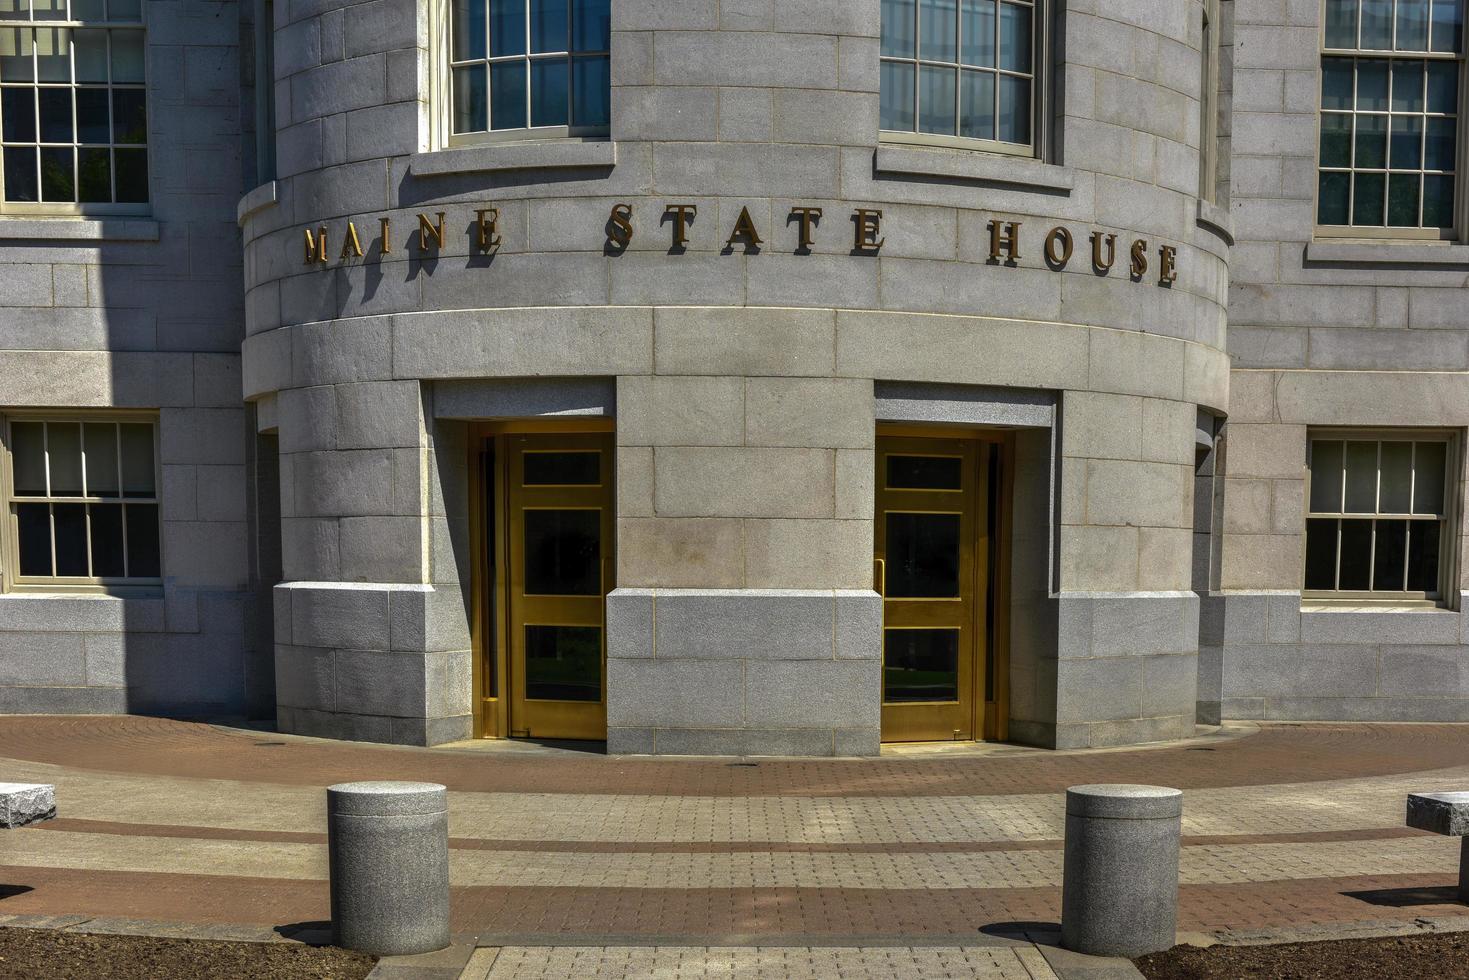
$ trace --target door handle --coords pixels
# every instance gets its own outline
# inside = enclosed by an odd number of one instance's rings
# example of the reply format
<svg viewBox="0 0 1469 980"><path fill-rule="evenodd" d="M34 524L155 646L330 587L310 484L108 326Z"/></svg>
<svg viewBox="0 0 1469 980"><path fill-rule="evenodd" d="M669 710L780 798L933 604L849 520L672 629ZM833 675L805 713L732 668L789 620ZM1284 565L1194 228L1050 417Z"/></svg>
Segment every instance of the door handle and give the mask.
<svg viewBox="0 0 1469 980"><path fill-rule="evenodd" d="M885 564L885 560L881 558L874 558L874 589L880 595L885 597L886 573Z"/></svg>

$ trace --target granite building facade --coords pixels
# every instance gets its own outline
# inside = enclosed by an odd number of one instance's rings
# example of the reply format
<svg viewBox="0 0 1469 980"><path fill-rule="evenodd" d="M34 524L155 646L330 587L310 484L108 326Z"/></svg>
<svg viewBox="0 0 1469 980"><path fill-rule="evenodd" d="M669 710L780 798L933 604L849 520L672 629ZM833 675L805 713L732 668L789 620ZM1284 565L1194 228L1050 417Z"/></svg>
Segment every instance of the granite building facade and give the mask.
<svg viewBox="0 0 1469 980"><path fill-rule="evenodd" d="M6 512L0 605L0 706L3 710L273 716L283 732L420 745L486 736L605 740L610 753L873 755L884 741L1003 739L1059 748L1177 739L1220 719L1459 719L1469 701L1460 609L1469 309L1464 303L1463 0L814 0L241 0L0 0L0 330Z"/></svg>

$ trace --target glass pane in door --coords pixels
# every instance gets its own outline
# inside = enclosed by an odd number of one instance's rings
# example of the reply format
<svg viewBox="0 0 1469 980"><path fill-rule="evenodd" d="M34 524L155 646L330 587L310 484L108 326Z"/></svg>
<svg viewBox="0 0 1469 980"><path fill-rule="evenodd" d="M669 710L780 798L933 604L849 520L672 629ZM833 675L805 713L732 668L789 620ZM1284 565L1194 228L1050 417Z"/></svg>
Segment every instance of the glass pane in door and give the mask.
<svg viewBox="0 0 1469 980"><path fill-rule="evenodd" d="M596 702L601 701L601 629L597 627L531 625L526 627L526 698L534 700L550 700Z"/></svg>
<svg viewBox="0 0 1469 980"><path fill-rule="evenodd" d="M601 511L589 509L527 509L524 513L525 576L524 591L526 595L593 596L601 594L600 558L601 554Z"/></svg>
<svg viewBox="0 0 1469 980"><path fill-rule="evenodd" d="M884 654L884 701L890 703L950 702L958 700L958 677L959 629L889 629L885 631Z"/></svg>
<svg viewBox="0 0 1469 980"><path fill-rule="evenodd" d="M951 598L960 596L960 546L961 516L957 514L888 512L886 516L886 595L890 598Z"/></svg>

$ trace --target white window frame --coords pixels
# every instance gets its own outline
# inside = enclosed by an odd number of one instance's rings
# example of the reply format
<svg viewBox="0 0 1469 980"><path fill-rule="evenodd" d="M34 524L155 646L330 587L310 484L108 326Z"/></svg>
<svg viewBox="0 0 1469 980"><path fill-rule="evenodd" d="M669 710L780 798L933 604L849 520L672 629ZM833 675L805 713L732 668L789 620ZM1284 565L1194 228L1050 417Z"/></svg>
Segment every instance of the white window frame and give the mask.
<svg viewBox="0 0 1469 980"><path fill-rule="evenodd" d="M4 591L17 593L82 594L115 594L156 593L163 583L167 560L163 547L162 484L158 414L152 413L108 411L59 411L8 411L0 420L0 463L0 487L4 496ZM18 497L15 493L12 426L14 422L105 423L149 424L153 435L154 496L150 498L54 497ZM19 530L15 507L17 503L95 504L124 507L127 503L159 507L158 531L159 575L155 577L108 578L96 577L22 576L19 572ZM85 480L85 450L83 445L83 474ZM88 529L88 547L90 555L90 523Z"/></svg>
<svg viewBox="0 0 1469 980"><path fill-rule="evenodd" d="M1319 0L1318 55L1316 67L1315 106L1317 129L1313 158L1316 184L1312 196L1314 237L1321 239L1350 239L1469 242L1469 205L1465 169L1469 159L1465 146L1469 133L1469 71L1469 0L1461 0L1461 15L1465 20L1459 52L1453 54L1353 48L1331 48L1326 46L1327 0ZM1322 101L1323 64L1326 57L1364 58L1391 62L1395 60L1456 61L1460 66L1454 183L1454 227L1449 229L1383 226L1325 225L1319 223L1320 208L1321 134L1325 110ZM1394 40L1397 32L1396 6L1393 15ZM1359 44L1361 27L1359 18L1358 32Z"/></svg>
<svg viewBox="0 0 1469 980"><path fill-rule="evenodd" d="M151 130L154 119L149 66L150 58L148 15L150 4L145 0L141 5L140 19L136 21L16 20L0 20L0 29L20 27L111 30L118 29L136 30L143 36L144 78L142 85L149 129L148 138L142 146L147 158L146 172L148 201L143 202L112 203L92 202L11 202L5 200L3 166L0 166L0 216L144 216L152 214L154 197L153 178L157 168ZM73 153L79 147L117 149L137 148L139 144L76 144L75 92L79 84L73 79L66 85L73 94ZM32 88L61 87L62 82L43 83L36 79L28 83ZM106 87L109 93L109 124L111 120L111 98L112 84L109 80ZM115 157L111 169L114 191L116 187ZM80 83L84 88L94 83Z"/></svg>
<svg viewBox="0 0 1469 980"><path fill-rule="evenodd" d="M430 41L432 46L430 92L431 103L434 107L432 122L435 148L442 149L516 142L555 140L564 141L604 141L610 137L611 125L599 126L528 126L521 128L456 134L453 130L454 107L453 100L453 0L440 0L430 6L434 14L430 20ZM528 35L525 54L492 59L474 59L471 63L487 63L492 61L535 60L573 57L572 52L544 52L531 54ZM613 41L609 36L609 49L605 52L586 51L573 54L584 56L604 56L612 60ZM533 90L528 77L526 119L530 123ZM527 15L527 36L531 28ZM568 77L568 90L572 83Z"/></svg>
<svg viewBox="0 0 1469 980"><path fill-rule="evenodd" d="M1312 590L1305 587L1307 544L1307 531L1304 525L1300 541L1302 600L1314 605L1359 606L1366 605L1408 608L1453 608L1457 606L1459 587L1458 579L1459 529L1463 507L1463 450L1459 433L1451 429L1406 428L1354 429L1313 428L1308 431L1304 495L1304 519L1417 520L1425 523L1433 519L1440 523L1438 593L1365 590ZM1433 517L1392 513L1318 512L1312 510L1313 448L1316 441L1345 442L1374 442L1379 444L1378 480L1380 493L1381 468L1380 447L1381 442L1438 442L1445 445L1444 512ZM1340 544L1338 540L1337 555L1339 585ZM1372 556L1375 562L1375 527Z"/></svg>
<svg viewBox="0 0 1469 980"><path fill-rule="evenodd" d="M952 135L880 129L879 140L883 143L932 147L950 147L1044 160L1049 152L1050 136L1049 111L1052 71L1052 3L1048 0L1023 0L1032 7L1031 142L1026 144ZM879 57L879 102L881 98L881 62L913 63L916 67L928 64L958 68L957 64L924 61L916 48L921 42L921 0L915 0L920 20L915 30L915 58ZM915 68L915 128L918 120L920 86ZM996 84L996 98L998 103L999 88ZM960 106L956 99L956 112Z"/></svg>

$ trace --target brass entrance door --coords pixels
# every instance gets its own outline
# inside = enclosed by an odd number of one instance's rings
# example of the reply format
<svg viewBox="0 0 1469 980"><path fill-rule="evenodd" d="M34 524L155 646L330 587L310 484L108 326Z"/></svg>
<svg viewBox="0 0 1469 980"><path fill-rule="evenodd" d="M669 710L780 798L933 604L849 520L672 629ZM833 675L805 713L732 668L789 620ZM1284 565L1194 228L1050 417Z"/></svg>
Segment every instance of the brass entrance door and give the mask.
<svg viewBox="0 0 1469 980"><path fill-rule="evenodd" d="M613 447L609 434L578 432L508 433L487 438L486 490L484 552L493 559L482 601L481 734L553 739L602 739L606 738L604 596L613 588L612 517Z"/></svg>
<svg viewBox="0 0 1469 980"><path fill-rule="evenodd" d="M882 738L886 741L968 740L985 737L991 529L990 504L991 459L998 446L981 438L940 438L906 435L880 435L876 455L876 588L884 597Z"/></svg>

